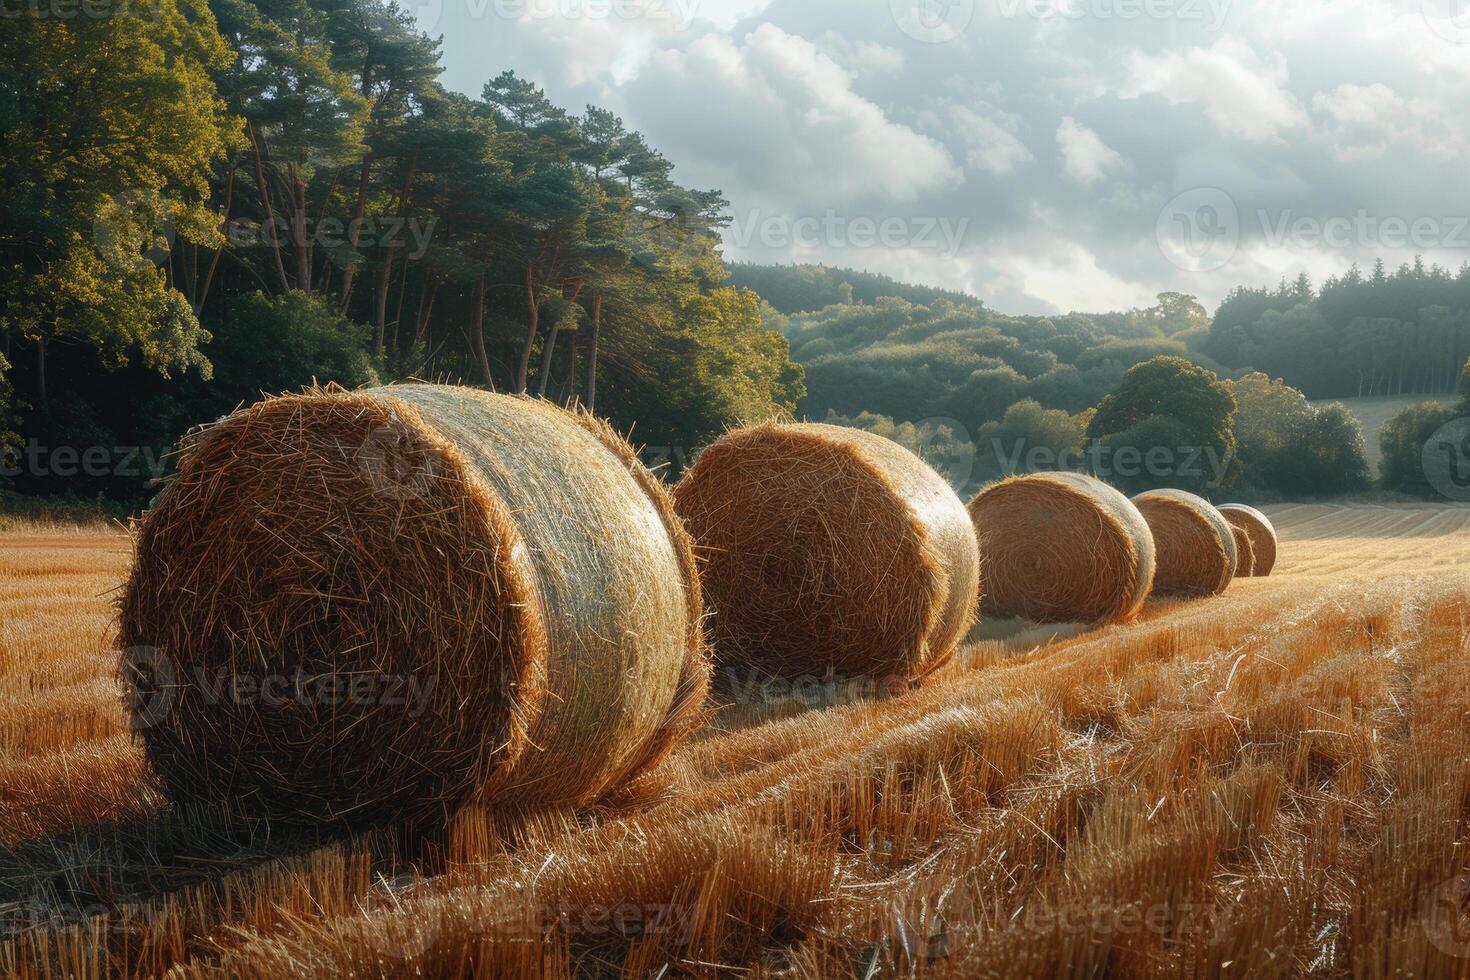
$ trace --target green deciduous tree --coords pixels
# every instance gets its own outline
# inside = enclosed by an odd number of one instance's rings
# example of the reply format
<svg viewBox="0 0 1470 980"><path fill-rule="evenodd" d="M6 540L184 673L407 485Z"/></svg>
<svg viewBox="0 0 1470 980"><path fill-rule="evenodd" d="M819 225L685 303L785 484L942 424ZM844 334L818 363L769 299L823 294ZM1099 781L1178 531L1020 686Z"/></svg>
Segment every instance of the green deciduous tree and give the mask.
<svg viewBox="0 0 1470 980"><path fill-rule="evenodd" d="M1117 444L1146 450L1156 445L1176 452L1185 449L1208 451L1228 467L1219 488L1229 487L1240 470L1233 427L1237 404L1229 386L1212 372L1181 357L1160 356L1135 365L1127 370L1117 388L1100 402L1088 425L1087 436L1098 440L1112 437ZM1166 473L1156 485L1170 485ZM1154 437L1165 441L1148 443ZM1138 428L1148 422L1147 429Z"/></svg>

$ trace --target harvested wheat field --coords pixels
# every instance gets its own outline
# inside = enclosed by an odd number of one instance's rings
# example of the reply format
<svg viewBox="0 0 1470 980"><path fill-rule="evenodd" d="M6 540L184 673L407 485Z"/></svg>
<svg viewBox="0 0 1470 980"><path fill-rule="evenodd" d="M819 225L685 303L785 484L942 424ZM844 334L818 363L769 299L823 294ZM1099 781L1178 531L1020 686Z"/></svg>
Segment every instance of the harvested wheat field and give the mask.
<svg viewBox="0 0 1470 980"><path fill-rule="evenodd" d="M109 623L129 551L122 534L7 532L0 544L0 974L25 977L172 976L849 976L1470 976L1470 669L1470 508L1287 506L1266 508L1281 540L1272 577L1239 579L1209 599L1150 601L1136 620L1095 630L1059 628L970 644L922 686L885 701L844 703L841 690L728 684L738 702L692 735L618 809L463 812L449 830L425 841L389 826L354 836L314 837L215 808L169 806L125 720Z"/></svg>

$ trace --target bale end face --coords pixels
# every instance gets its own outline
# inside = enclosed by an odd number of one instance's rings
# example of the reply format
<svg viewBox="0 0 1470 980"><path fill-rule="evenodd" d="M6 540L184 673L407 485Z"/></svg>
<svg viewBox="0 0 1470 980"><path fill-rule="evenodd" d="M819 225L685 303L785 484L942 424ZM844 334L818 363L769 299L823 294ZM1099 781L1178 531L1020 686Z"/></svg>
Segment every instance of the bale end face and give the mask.
<svg viewBox="0 0 1470 980"><path fill-rule="evenodd" d="M1137 509L1119 491L1092 477L1077 473L1057 472L1013 477L985 490L972 500L968 508L980 539L984 585L981 615L1045 622L1101 623L1132 618L1141 608L1151 588L1154 572L1154 544L1149 528Z"/></svg>
<svg viewBox="0 0 1470 980"><path fill-rule="evenodd" d="M1134 497L1133 502L1149 525L1155 544L1157 564L1153 592L1162 596L1200 597L1218 594L1226 588L1234 576L1237 559L1233 533L1227 521L1213 505L1196 495L1181 490L1166 489L1151 491Z"/></svg>

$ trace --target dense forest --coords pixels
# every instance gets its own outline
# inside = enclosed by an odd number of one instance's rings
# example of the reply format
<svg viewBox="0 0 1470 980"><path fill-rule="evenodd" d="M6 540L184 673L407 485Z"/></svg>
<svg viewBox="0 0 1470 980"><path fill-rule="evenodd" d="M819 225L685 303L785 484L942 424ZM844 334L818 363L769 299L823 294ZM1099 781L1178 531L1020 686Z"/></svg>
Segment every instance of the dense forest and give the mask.
<svg viewBox="0 0 1470 980"><path fill-rule="evenodd" d="M611 114L592 106L572 115L510 71L488 79L477 99L441 87L438 42L418 33L408 13L383 0L121 0L105 17L9 17L0 38L0 336L0 434L11 432L8 474L18 490L143 498L145 483L115 460L163 450L188 428L266 393L329 380L351 385L410 377L457 381L584 404L647 441L694 446L738 419L791 413L803 389L782 335L763 328L756 294L731 287L716 248L727 204L718 193L677 184L671 163ZM80 445L101 451L90 468L69 460Z"/></svg>
<svg viewBox="0 0 1470 980"><path fill-rule="evenodd" d="M1230 368L1250 367L1281 377L1316 399L1377 395L1444 394L1455 390L1460 366L1470 354L1470 263L1456 273L1417 261L1389 273L1380 260L1367 276L1355 267L1314 290L1305 275L1272 289L1237 288L1220 304L1202 350Z"/></svg>

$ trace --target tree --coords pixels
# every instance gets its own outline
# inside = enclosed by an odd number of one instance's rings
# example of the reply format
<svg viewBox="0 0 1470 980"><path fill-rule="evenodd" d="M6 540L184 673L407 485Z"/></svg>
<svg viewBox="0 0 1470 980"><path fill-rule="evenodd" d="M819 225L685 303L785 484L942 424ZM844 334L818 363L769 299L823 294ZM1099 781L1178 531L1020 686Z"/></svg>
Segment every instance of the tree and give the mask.
<svg viewBox="0 0 1470 980"><path fill-rule="evenodd" d="M1311 405L1300 391L1257 372L1230 384L1238 405L1235 426L1243 481L1262 490L1292 497L1339 494L1364 489L1370 482L1361 428L1356 418L1339 405L1318 408Z"/></svg>
<svg viewBox="0 0 1470 980"><path fill-rule="evenodd" d="M1142 311L1143 318L1154 325L1165 334L1172 335L1210 326L1210 318L1208 313L1195 296L1177 292L1164 292L1157 295L1157 302L1155 306Z"/></svg>
<svg viewBox="0 0 1470 980"><path fill-rule="evenodd" d="M1423 454L1425 445L1437 430L1456 417L1454 410L1438 402L1424 402L1401 411L1384 424L1379 433L1381 451L1380 468L1382 484L1385 488L1428 499L1437 498L1439 494L1426 477Z"/></svg>
<svg viewBox="0 0 1470 980"><path fill-rule="evenodd" d="M1118 387L1101 401L1087 427L1087 435L1095 440L1113 437L1116 444L1147 450L1156 446L1176 452L1191 450L1211 453L1226 468L1219 487L1229 487L1240 469L1233 426L1237 404L1229 386L1210 371L1178 356L1160 356L1129 367ZM1140 447L1140 436L1167 438L1162 442ZM1155 420L1161 419L1172 423L1167 432ZM1145 422L1152 423L1146 430L1138 428ZM1127 440L1116 438L1129 432Z"/></svg>
<svg viewBox="0 0 1470 980"><path fill-rule="evenodd" d="M120 0L106 17L10 17L0 36L0 70L8 99L5 140L0 141L0 176L13 203L6 209L0 284L0 327L30 354L35 366L35 407L44 417L48 413L47 354L54 343L80 343L96 348L115 366L136 355L161 373L192 368L208 373L208 362L198 350L207 339L192 308L178 292L173 238L209 247L220 240L209 208L211 164L235 145L238 123L229 116L210 75L229 62L230 53L204 0Z"/></svg>

